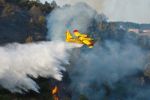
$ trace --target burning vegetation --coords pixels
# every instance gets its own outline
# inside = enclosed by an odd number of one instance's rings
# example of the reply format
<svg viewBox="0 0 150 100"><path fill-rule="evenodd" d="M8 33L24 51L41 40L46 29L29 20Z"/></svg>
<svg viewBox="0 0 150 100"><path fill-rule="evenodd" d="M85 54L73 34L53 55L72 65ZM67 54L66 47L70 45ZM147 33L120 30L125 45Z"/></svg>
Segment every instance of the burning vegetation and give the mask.
<svg viewBox="0 0 150 100"><path fill-rule="evenodd" d="M1 45L14 42L25 43L30 44L38 41L57 40L65 40L65 35L64 34L67 29L73 30L75 28L79 29L83 33L88 33L88 35L96 40L94 47L91 50L84 46L81 48L76 48L71 51L67 51L67 55L64 51L65 51L64 45L60 45L63 50L62 51L56 50L53 46L57 46L55 42L51 46L54 48L49 48L48 51L52 51L53 56L55 60L59 64L58 68L63 65L67 71L62 70L63 74L63 78L59 76L55 73L53 79L49 76L53 75L55 71L60 74L55 68L51 71L47 72L51 75L45 74L43 79L41 74L38 76L34 73L31 72L37 70L37 68L44 63L44 61L41 55L46 52L46 47L41 44L38 49L33 49L33 53L28 49L24 52L28 51L29 57L23 57L25 58L29 58L29 60L24 60L30 62L31 55L37 52L35 59L42 58L36 62L40 65L30 70L33 70L26 75L29 79L35 89L27 88L25 87L30 87L29 84L25 84L27 80L19 83L19 81L15 87L12 85L14 89L20 89L24 90L25 94L12 93L7 90L9 85L4 83L9 76L4 77L5 74L0 73L1 77L0 82L3 87L0 88L0 99L18 99L22 100L26 99L31 100L36 99L43 100L41 99L50 100L106 100L110 99L117 100L148 100L149 98L150 69L149 64L150 37L149 36L150 24L142 24L119 22L107 22L107 18L104 14L99 14L94 10L84 3L80 3L73 6L67 5L61 8L57 6L55 2L51 4L48 3L42 4L40 2L25 0L0 0L0 41ZM13 58L17 58L17 56L12 55L18 52L13 52L14 48L11 53ZM7 48L11 45L7 45L5 50L11 51ZM17 60L16 64L22 64ZM42 70L38 70L38 73L44 71ZM31 47L37 47L39 46L35 45ZM23 50L20 50L20 56ZM62 81L58 81L54 79L60 80L62 78ZM54 56L55 52L58 56ZM47 71L47 67L43 70ZM139 30L144 30L140 33ZM51 65L55 67L55 64ZM39 93L37 93L38 89L39 89ZM14 44L15 49L16 44ZM13 72L9 74L12 75ZM30 69L30 65L28 68ZM18 72L14 70L14 72ZM38 87L39 84L40 89ZM61 55L64 54L65 56ZM13 79L14 77L10 78ZM40 77L37 79L35 78Z"/></svg>
<svg viewBox="0 0 150 100"><path fill-rule="evenodd" d="M54 100L59 100L58 93L58 86L54 86L52 89L52 95Z"/></svg>

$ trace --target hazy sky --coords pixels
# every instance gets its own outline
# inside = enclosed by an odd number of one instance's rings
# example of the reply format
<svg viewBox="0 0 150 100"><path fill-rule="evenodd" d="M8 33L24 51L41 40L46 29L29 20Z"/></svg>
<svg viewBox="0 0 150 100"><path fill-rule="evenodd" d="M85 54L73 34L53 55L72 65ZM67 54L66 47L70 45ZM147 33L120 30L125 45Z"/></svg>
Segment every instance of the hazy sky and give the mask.
<svg viewBox="0 0 150 100"><path fill-rule="evenodd" d="M142 23L150 23L150 0L54 0L58 3L57 4L61 6L65 4L74 4L78 2L85 2L90 5L90 6L96 10L101 13L102 12L108 17L110 21L128 21ZM53 0L41 0L41 2L43 2L47 1L51 2Z"/></svg>

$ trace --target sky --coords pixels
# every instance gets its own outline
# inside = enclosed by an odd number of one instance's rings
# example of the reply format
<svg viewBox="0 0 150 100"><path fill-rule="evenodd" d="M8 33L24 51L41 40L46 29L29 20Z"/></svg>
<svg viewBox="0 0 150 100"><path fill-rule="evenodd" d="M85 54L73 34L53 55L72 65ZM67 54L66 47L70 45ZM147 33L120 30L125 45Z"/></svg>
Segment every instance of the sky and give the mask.
<svg viewBox="0 0 150 100"><path fill-rule="evenodd" d="M150 0L55 0L58 5L62 6L66 4L70 4L73 5L78 2L84 2L91 6L92 8L96 10L100 13L103 13L108 17L109 21L124 21L140 23L150 23L150 10L149 12L150 6ZM44 3L46 1L50 2L53 0L39 0Z"/></svg>

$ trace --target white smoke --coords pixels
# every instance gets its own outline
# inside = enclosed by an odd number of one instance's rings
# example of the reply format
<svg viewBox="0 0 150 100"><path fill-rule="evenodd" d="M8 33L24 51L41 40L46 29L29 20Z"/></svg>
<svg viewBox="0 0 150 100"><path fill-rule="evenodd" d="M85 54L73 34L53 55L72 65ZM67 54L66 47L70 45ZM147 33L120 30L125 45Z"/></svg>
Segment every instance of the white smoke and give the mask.
<svg viewBox="0 0 150 100"><path fill-rule="evenodd" d="M144 56L145 58L144 53L141 49L141 48L131 43L128 43L122 44L118 42L107 41L104 45L99 44L95 45L93 49L87 50L86 48L83 52L81 51L80 53L74 52L72 52L76 54L72 55L72 59L73 64L71 64L71 69L67 69L70 76L72 80L71 86L73 93L73 100L78 100L80 94L84 94L91 100L99 100L104 94L103 89L101 89L101 85L106 82L110 84L112 84L125 77L129 75L132 75L143 69L144 61L145 61ZM79 3L72 6L63 6L65 7L55 9L47 18L48 22L49 33L53 33L48 35L50 36L48 37L53 37L52 40L63 39L64 39L64 32L68 29L72 31L72 30L77 28L78 29L82 32L83 32L87 31L88 27L93 23L90 22L94 19L97 21L101 21L105 20L105 17L103 17L97 13L97 12L87 5L83 3ZM91 88L90 89L90 85L95 82L96 82L99 89L101 90L95 90ZM77 59L73 59L74 57Z"/></svg>
<svg viewBox="0 0 150 100"><path fill-rule="evenodd" d="M19 44L17 43L9 44L3 47L0 47L0 67L1 65L0 72L0 84L5 88L11 91L12 92L20 92L31 90L38 92L39 87L31 77L34 78L42 77L46 78L48 77L52 77L58 80L60 80L62 79L62 75L61 70L63 70L64 72L65 68L60 64L68 64L68 62L69 56L68 51L77 46L75 45L71 45L67 43L63 42L59 42L53 41L51 42L43 42L27 44Z"/></svg>
<svg viewBox="0 0 150 100"><path fill-rule="evenodd" d="M103 43L95 45L93 49L84 49L80 51L74 52L72 52L76 54L72 55L72 63L70 66L70 70L69 68L67 69L70 76L72 80L71 87L73 94L73 100L77 100L80 98L78 98L80 94L84 94L91 100L96 100L103 99L104 93L105 95L104 87L101 86L107 82L108 82L109 86L112 86L117 82L122 80L128 76L136 74L138 72L143 70L143 68L145 61L145 53L141 48L134 44L132 44L132 41L128 42L127 40L127 42L123 44L118 41L119 42L113 42L108 40L106 43ZM68 3L73 5L71 6L66 6L59 8L56 9L47 17L49 30L48 39L50 36L52 40L63 40L64 38L64 32L68 29L72 31L72 30L77 28L78 29L82 32L86 32L88 28L91 24L91 20L94 19L98 21L103 21L104 18L99 15L96 11L100 12L104 12L102 11L104 10L110 9L108 12L114 8L115 8L113 12L117 15L116 12L122 10L124 8L120 9L117 0L112 0L108 2L108 0L98 0L94 4L94 1L92 4L92 0L76 0L72 1L67 0L63 1L59 0L58 1L56 0L58 4L63 4L61 3L68 4ZM88 3L91 7L85 4L81 3L76 3L80 1ZM101 7L99 8L101 11L98 11L98 7L98 5L102 5L102 9ZM121 20L123 21L127 20L120 16ZM130 21L138 21L139 18L135 19ZM94 5L97 5L95 9L97 10L92 9L92 6L94 9ZM113 15L109 16L112 21L111 16L116 16L112 14ZM93 83L95 88L92 87ZM102 4L99 4L102 1L103 1ZM105 9L104 5L107 5ZM146 20L144 19L140 19L144 21ZM127 19L131 17L126 17ZM113 5L111 5L112 3L113 1Z"/></svg>
<svg viewBox="0 0 150 100"><path fill-rule="evenodd" d="M68 51L75 47L80 47L80 45L74 45L63 42L57 42L51 41L53 42L43 42L27 44L20 44L16 43L7 45L4 47L0 47L0 53L1 57L0 66L1 66L0 73L0 84L5 88L11 91L12 92L19 92L31 90L38 92L39 87L38 86L30 77L34 78L43 77L47 78L48 77L52 77L58 80L61 80L62 78L62 73L60 72L61 70L65 71L65 68L60 64L69 64L68 59L69 59L69 55Z"/></svg>
<svg viewBox="0 0 150 100"><path fill-rule="evenodd" d="M80 4L72 7L67 8L69 7L60 8L55 10L47 17L48 21L48 25L47 26L49 31L47 37L52 39L53 41L49 42L43 42L27 44L18 44L16 43L7 45L4 47L0 47L0 51L1 57L0 66L3 66L0 70L0 84L5 88L11 91L12 92L20 92L20 93L25 91L32 90L38 92L39 87L34 80L29 77L31 77L35 78L42 77L52 77L58 80L61 80L62 78L61 70L65 70L66 69L60 65L63 64L68 64L68 55L67 51L73 49L71 48L79 47L83 46L81 45L67 43L61 42L65 40L65 33L66 29L75 29L73 28L81 29L85 31L88 27L92 18L97 17L96 11L95 11L86 5L84 4ZM61 40L58 42L54 41L55 40ZM65 15L62 13L66 13ZM78 8L78 10L75 9Z"/></svg>
<svg viewBox="0 0 150 100"><path fill-rule="evenodd" d="M102 22L103 18L97 12L87 5L82 3L71 6L67 6L60 8L55 9L49 16L47 16L48 23L47 28L48 26L48 38L52 40L51 42L43 42L35 44L34 43L21 45L22 44L10 44L4 47L0 47L0 53L1 57L0 66L1 66L0 73L0 84L5 88L13 92L21 92L31 90L38 92L39 86L29 77L38 78L39 76L44 77L52 77L58 80L62 80L62 75L60 71L66 69L61 64L68 64L69 55L68 55L67 51L73 48L79 46L75 44L71 46L67 43L53 41L56 40L65 40L65 31L68 29L72 31L74 29L78 29L82 32L86 31L91 23L92 18ZM119 46L115 44L108 43L107 45L109 49L108 51L102 47L96 47L88 53L81 54L81 59L77 60L75 68L72 73L69 71L70 75L77 72L81 74L81 76L70 76L73 80L73 86L78 86L75 84L79 84L79 87L75 87L78 88L83 89L82 87L80 88L80 84L87 82L86 84L90 83L91 80L98 80L102 82L106 80L105 79L111 82L116 81L123 77L134 73L136 70L141 69L143 62L143 52L137 47L133 45L126 45L127 48L123 49L120 49L120 44ZM126 63L130 63L131 65L125 67ZM130 61L130 57L132 58ZM83 62L86 61L86 63ZM138 59L138 64L137 62Z"/></svg>
<svg viewBox="0 0 150 100"><path fill-rule="evenodd" d="M48 29L50 30L48 30L50 34L49 33L48 37L52 37L53 40L58 40L56 39L63 40L64 40L65 36L64 34L66 30L70 30L71 32L75 29L77 29L81 32L86 32L86 31L91 24L91 22L93 19L97 19L97 23L98 21L102 21L105 20L105 17L97 14L97 12L93 9L84 3L79 3L72 6L66 6L61 8L55 9L50 14L47 18L48 22Z"/></svg>
<svg viewBox="0 0 150 100"><path fill-rule="evenodd" d="M66 4L70 4L73 5L79 2L83 2L86 3L93 8L98 12L103 13L107 16L108 16L109 20L112 21L126 21L142 23L150 23L150 15L149 11L150 7L149 4L150 6L150 0L55 0L58 5L62 6ZM43 4L45 1L50 2L54 0L41 0L40 0Z"/></svg>

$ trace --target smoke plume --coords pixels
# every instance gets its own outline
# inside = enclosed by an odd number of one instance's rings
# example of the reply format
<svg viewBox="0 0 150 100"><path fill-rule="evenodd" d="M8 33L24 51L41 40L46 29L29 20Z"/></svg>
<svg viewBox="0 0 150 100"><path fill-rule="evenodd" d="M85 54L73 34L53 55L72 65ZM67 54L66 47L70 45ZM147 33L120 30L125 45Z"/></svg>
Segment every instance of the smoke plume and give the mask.
<svg viewBox="0 0 150 100"><path fill-rule="evenodd" d="M100 13L104 13L109 19L111 21L127 21L141 23L150 23L150 17L149 19L150 13L149 14L150 5L149 7L150 3L150 0L131 0L133 1L129 0L54 0L58 5L62 6L66 4L70 4L73 5L79 2L82 2L87 3L87 4L98 12ZM46 1L50 2L53 0L39 0L44 3Z"/></svg>
<svg viewBox="0 0 150 100"><path fill-rule="evenodd" d="M60 42L52 41L50 42L43 42L27 44L19 44L17 43L9 44L3 47L0 47L0 53L1 57L0 64L1 67L0 72L0 84L5 88L11 91L12 92L18 92L22 93L24 91L32 90L38 92L39 87L32 78L45 77L43 78L51 77L56 78L54 79L60 80L62 79L62 75L61 71L65 71L65 68L60 64L68 64L69 55L67 52L73 48L77 46L75 45L71 45L64 42Z"/></svg>
<svg viewBox="0 0 150 100"><path fill-rule="evenodd" d="M103 15L99 15L96 11L86 4L84 3L79 3L72 6L65 6L61 8L55 9L53 9L55 10L51 12L47 18L48 22L48 27L49 31L48 38L51 37L52 37L52 40L63 40L65 39L65 35L64 34L66 30L70 30L71 32L75 29L77 29L81 32L86 32L88 28L91 24L92 20L95 19L97 23L98 22L105 20L105 17Z"/></svg>
<svg viewBox="0 0 150 100"><path fill-rule="evenodd" d="M62 80L62 75L60 71L66 69L61 64L68 64L69 58L69 54L66 52L71 50L71 49L80 45L71 44L60 42L65 39L65 35L64 34L67 29L72 30L77 29L82 32L86 32L91 25L93 20L100 22L106 20L105 16L98 14L96 10L86 4L82 3L78 3L71 6L66 6L53 10L47 17L47 23L48 33L47 38L53 41L48 42L44 42L27 44L10 44L0 48L1 61L0 62L1 69L0 70L0 84L5 88L13 92L19 92L31 90L38 92L39 86L31 79L40 77L38 76L45 77L52 77L58 80ZM116 82L129 75L132 75L143 69L144 61L145 57L142 49L136 45L126 42L128 43L123 44L118 41L114 42L108 40L103 43L96 43L93 49L87 49L86 47L78 51L71 52L72 56L71 57L73 61L70 65L71 69L67 68L67 70L71 78L72 82L70 86L72 88L73 96L73 100L78 100L79 94L84 94L91 100L97 100L101 99L104 95L105 91L102 86L105 82L111 86ZM57 39L59 42L56 42Z"/></svg>
<svg viewBox="0 0 150 100"><path fill-rule="evenodd" d="M89 100L98 100L102 99L103 100L106 93L105 89L104 89L103 85L108 84L108 87L115 88L115 83L127 77L127 76L134 75L140 71L142 71L145 63L145 51L144 51L137 45L136 45L130 41L126 41L124 44L118 41L115 42L113 41L108 40L103 43L96 43L96 44L93 49L87 49L86 47L72 52L71 61L72 62L70 66L67 70L71 78L72 82L70 86L72 90L72 94L73 96L72 100L78 100L81 94L83 94L87 96ZM59 8L55 9L47 18L48 22L49 33L50 33L48 37L53 37L52 40L55 40L60 39L60 40L64 39L64 32L68 29L72 31L74 29L78 29L82 32L87 32L87 31L90 25L94 26L93 22L92 24L93 18L97 22L105 21L106 17L99 14L93 9L86 4L83 3L79 3L72 6L66 6Z"/></svg>
<svg viewBox="0 0 150 100"><path fill-rule="evenodd" d="M138 72L143 70L144 63L145 59L144 52L141 48L136 45L132 44L132 41L123 44L118 41L116 43L109 40L105 43L96 43L98 44L94 46L94 49L89 49L91 50L86 49L80 50L76 52L72 52L72 62L70 66L72 68L67 68L67 70L70 76L72 81L71 86L73 94L73 100L78 100L81 94L83 94L87 96L89 100L96 100L101 99L105 96L105 92L106 92L102 85L106 83L107 83L109 87L115 87L113 84L126 77L132 75L136 74ZM65 6L61 8L55 9L48 17L47 16L48 20L49 33L55 33L53 34L49 34L50 36L48 37L55 37L52 39L63 39L64 34L65 30L70 29L71 31L76 28L80 30L82 32L86 32L88 28L92 23L91 23L93 19L97 21L98 22L105 20L105 17L103 17L97 13L97 12L87 5L83 3L79 3L72 6Z"/></svg>
<svg viewBox="0 0 150 100"><path fill-rule="evenodd" d="M73 99L74 100L79 99L81 93L82 94L86 95L90 100L96 100L103 99L105 92L106 92L104 88L103 90L103 85L108 85L108 87L113 88L115 87L115 83L121 80L124 80L125 77L133 75L143 70L144 65L145 61L145 58L143 50L139 47L131 43L127 43L123 45L118 42L113 42L108 40L102 45L96 45L92 50L86 51L88 50L84 51L81 50L80 53L79 57L74 57L77 59L74 59L75 61L72 66L73 68L74 69L70 69L70 75L72 79L72 83L71 86L73 90L75 93Z"/></svg>

